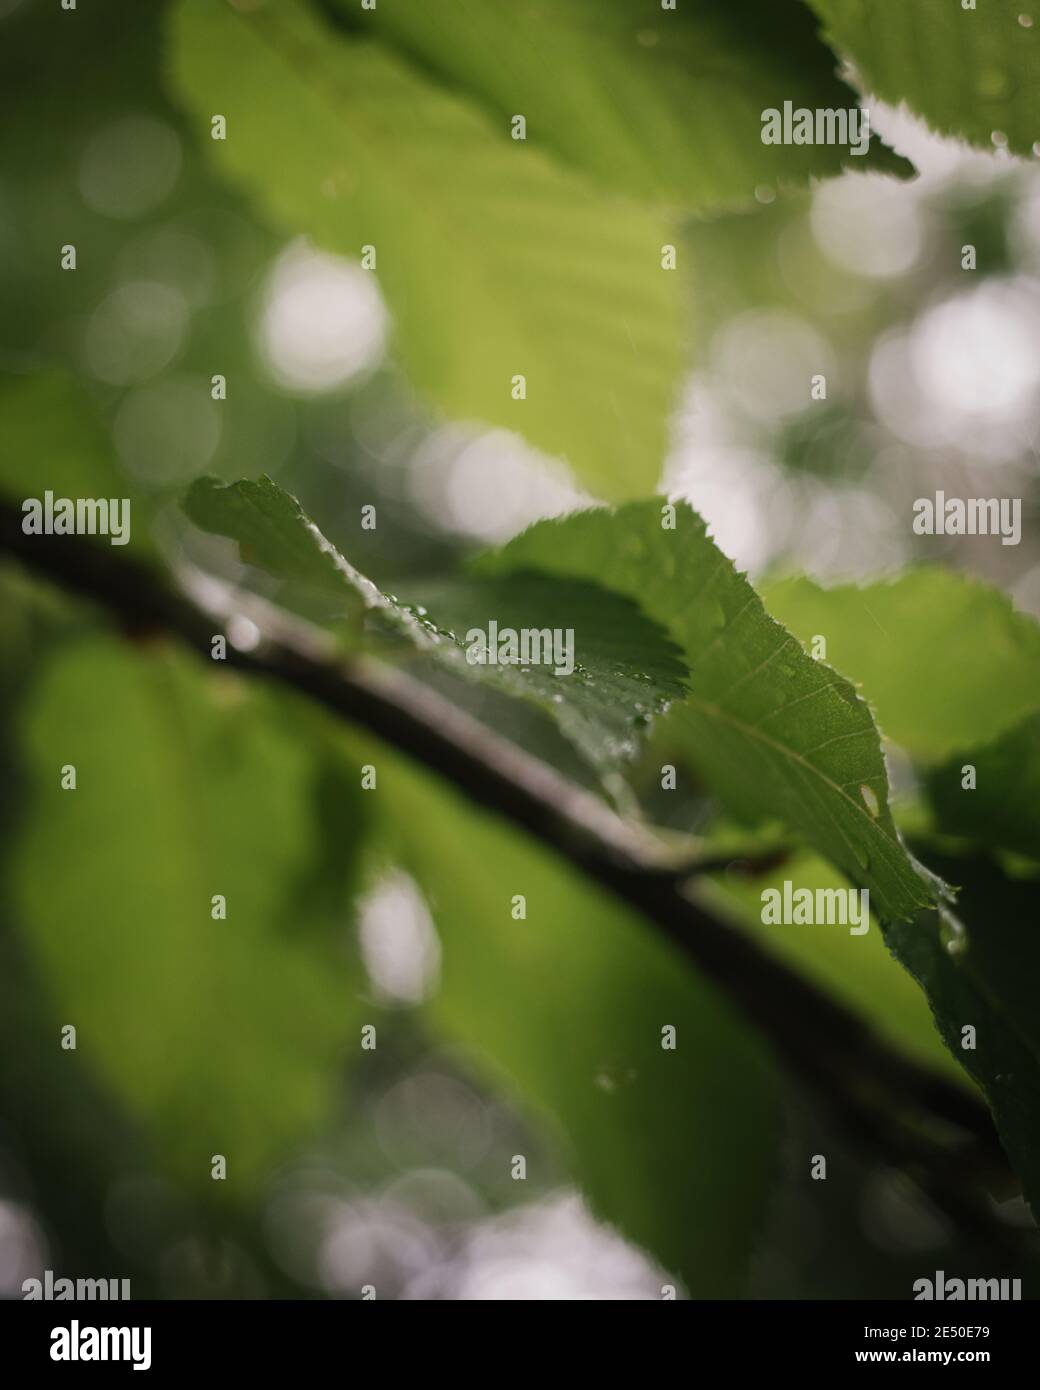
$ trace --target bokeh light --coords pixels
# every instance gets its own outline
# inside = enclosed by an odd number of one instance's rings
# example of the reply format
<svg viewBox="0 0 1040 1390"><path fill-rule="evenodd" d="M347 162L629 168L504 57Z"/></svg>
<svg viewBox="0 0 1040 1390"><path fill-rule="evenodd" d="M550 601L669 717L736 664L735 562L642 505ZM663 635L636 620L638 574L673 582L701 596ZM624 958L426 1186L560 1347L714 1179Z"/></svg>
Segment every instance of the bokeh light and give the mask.
<svg viewBox="0 0 1040 1390"><path fill-rule="evenodd" d="M320 392L339 387L376 366L384 355L388 328L387 313L374 275L343 259L312 248L304 239L292 243L274 263L266 287L260 327L261 346L275 380L286 389L302 392Z"/></svg>

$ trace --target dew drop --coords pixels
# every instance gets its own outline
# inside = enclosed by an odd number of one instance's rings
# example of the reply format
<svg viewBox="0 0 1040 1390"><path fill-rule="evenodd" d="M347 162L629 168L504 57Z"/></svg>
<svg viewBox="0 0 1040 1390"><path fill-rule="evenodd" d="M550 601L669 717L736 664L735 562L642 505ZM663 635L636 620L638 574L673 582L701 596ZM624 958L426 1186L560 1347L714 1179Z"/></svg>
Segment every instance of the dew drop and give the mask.
<svg viewBox="0 0 1040 1390"><path fill-rule="evenodd" d="M876 794L870 786L866 784L861 784L859 788L861 797L870 815L874 818L878 816L880 808L879 800Z"/></svg>
<svg viewBox="0 0 1040 1390"><path fill-rule="evenodd" d="M1033 26L1033 20L1030 15L1023 13L1018 15L1018 24L1022 27L1028 29Z"/></svg>
<svg viewBox="0 0 1040 1390"><path fill-rule="evenodd" d="M968 945L967 933L962 923L950 913L940 910L940 939L943 946L949 955L956 957L964 953Z"/></svg>

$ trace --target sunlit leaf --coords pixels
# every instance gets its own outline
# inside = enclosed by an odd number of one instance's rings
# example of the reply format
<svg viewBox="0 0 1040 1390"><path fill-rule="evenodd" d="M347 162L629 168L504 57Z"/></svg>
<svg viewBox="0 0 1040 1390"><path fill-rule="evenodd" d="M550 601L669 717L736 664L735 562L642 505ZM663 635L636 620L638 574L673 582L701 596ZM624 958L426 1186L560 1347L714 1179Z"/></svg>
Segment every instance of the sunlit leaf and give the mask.
<svg viewBox="0 0 1040 1390"><path fill-rule="evenodd" d="M993 150L995 131L1014 152L1028 156L1040 135L1040 30L1018 0L980 0L969 7L954 0L807 0L823 22L823 37L853 60L867 89L893 105L903 102L941 133L955 135Z"/></svg>
<svg viewBox="0 0 1040 1390"><path fill-rule="evenodd" d="M679 371L683 295L674 275L662 268L662 245L675 241L668 220L629 201L603 194L529 145L508 139L484 116L376 41L350 38L321 23L302 1L238 9L204 0L179 0L170 30L170 69L175 89L212 158L279 225L357 263L366 244L376 249L378 278L394 318L394 346L414 385L451 418L480 420L517 431L541 449L565 457L594 493L615 498L651 492L658 478ZM209 140L212 114L227 118L228 139Z"/></svg>
<svg viewBox="0 0 1040 1390"><path fill-rule="evenodd" d="M857 95L837 77L835 55L815 36L813 19L800 9L759 0L687 0L667 10L656 0L570 0L561 5L534 0L508 5L439 0L398 0L364 12L351 0L334 0L334 12L359 35L376 35L457 90L480 100L501 132L510 132L514 115L524 116L526 138L609 187L699 212L753 201L756 190L838 172L843 166L911 171L874 137L868 155L852 155L848 145L767 145L762 142L762 110L784 106L845 110L856 107Z"/></svg>
<svg viewBox="0 0 1040 1390"><path fill-rule="evenodd" d="M924 761L933 761L1008 728L1040 704L1040 625L1015 609L1005 594L968 576L934 568L920 568L890 580L824 588L802 577L766 586L763 596L771 611L808 646L817 635L825 638L827 660L845 675L861 683L883 733Z"/></svg>
<svg viewBox="0 0 1040 1390"><path fill-rule="evenodd" d="M57 654L29 693L19 719L29 808L9 851L18 917L63 1022L76 1026L78 1054L144 1128L162 1161L179 1179L210 1190L210 1156L227 1157L229 1193L252 1191L278 1157L330 1116L342 1052L357 1036L356 979L342 945L343 915L363 826L360 792L309 744L303 727L293 728L231 677L201 673L194 660L162 647L143 650L105 638L88 637ZM75 767L75 789L62 789L63 768ZM213 917L215 894L226 899L226 918ZM337 784L335 796L318 799L327 781Z"/></svg>

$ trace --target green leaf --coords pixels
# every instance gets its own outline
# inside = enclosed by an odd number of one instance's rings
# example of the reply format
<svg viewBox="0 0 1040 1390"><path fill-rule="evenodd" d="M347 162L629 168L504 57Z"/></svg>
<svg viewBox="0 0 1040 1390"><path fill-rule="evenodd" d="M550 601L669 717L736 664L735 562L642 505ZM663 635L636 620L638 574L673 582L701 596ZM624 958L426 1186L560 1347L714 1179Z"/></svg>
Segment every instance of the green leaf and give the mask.
<svg viewBox="0 0 1040 1390"><path fill-rule="evenodd" d="M420 884L430 904L443 945L441 987L428 1006L430 1019L499 1082L551 1124L570 1155L575 1180L598 1214L657 1257L668 1272L679 1274L694 1297L733 1297L745 1290L749 1259L765 1212L777 1155L777 1082L766 1052L724 1002L654 932L539 846L380 749L363 753L380 768L380 807L386 843ZM662 1049L662 1028L676 1027L676 1050ZM512 898L526 896L526 919L512 918Z"/></svg>
<svg viewBox="0 0 1040 1390"><path fill-rule="evenodd" d="M517 431L543 450L565 457L593 492L617 498L648 492L657 483L681 360L682 297L672 273L661 269L661 247L676 239L668 220L633 203L601 193L527 144L510 140L488 120L373 40L352 40L321 24L301 2L235 9L206 0L179 0L170 33L170 72L201 141L231 178L251 191L274 221L353 261L367 244L377 247L379 281L394 316L396 350L414 385L451 418L476 419ZM212 114L227 117L228 139L209 140ZM526 400L513 399L513 377L526 377Z"/></svg>
<svg viewBox="0 0 1040 1390"><path fill-rule="evenodd" d="M766 586L763 596L771 611L807 645L819 634L826 638L827 659L847 676L862 683L883 732L921 761L940 760L956 750L996 736L1040 705L1040 627L1029 617L1016 611L1005 594L970 577L945 570L921 568L892 580L824 589L803 577Z"/></svg>
<svg viewBox="0 0 1040 1390"><path fill-rule="evenodd" d="M1022 981L1031 979L1030 952L1015 946L1022 916L1008 916L1010 900L965 890L956 917L944 906L928 911L942 880L929 881L900 840L887 810L878 735L866 707L843 680L769 620L750 587L716 551L714 565L697 556L687 509L678 508L676 532L662 531L656 509L633 504L610 518L601 512L537 526L485 563L495 568L515 562L570 573L597 566L624 590L642 585L642 605L669 628L686 653L692 695L671 719L689 737L689 754L728 805L777 816L802 834L855 883L867 886L890 949L924 988L943 1039L953 1055L986 1091L1008 1152L1034 1204L1040 1199L1036 1107L1040 1083L1035 1037L1025 1028ZM909 652L914 671L935 636L928 625L940 616L957 654L943 665L932 647L929 695L944 713L936 717L941 737L955 730L942 697L957 702L965 630L971 634L973 669L983 651L1004 692L987 672L985 690L965 671L965 698L974 702L975 721L1012 706L1026 695L1035 636L1032 625L991 592L971 582L923 572L879 589L887 604L880 617L888 639L874 648L866 637L876 595L857 607L846 593L822 630L849 643L856 613L866 649L877 656L869 677L884 675L883 656ZM863 839L841 796L858 782L874 791L879 814L873 824L886 836L884 858L874 855L879 841ZM754 785L754 741L764 722L775 747ZM927 735L927 710L912 693L906 728ZM849 999L867 988L866 977L853 980L833 971L832 980ZM974 1054L962 1048L961 1028L972 1023L987 1040ZM964 884L961 865L930 857L932 865ZM837 688L848 713L834 705L812 670ZM843 766L850 743L863 762L851 778ZM841 836L829 846L821 814L826 808ZM893 697L913 678L908 670L888 681ZM845 949L834 943L822 949L811 971L824 974L824 951ZM859 1008L884 1011L890 1000L870 1002L861 994ZM699 525L692 531L701 546L711 546ZM771 713L790 709L804 716L791 720ZM725 727L731 723L746 734L743 741ZM716 720L723 722L722 737L711 734ZM722 619L711 617L714 604L722 605ZM1026 912L1024 895L1011 912ZM852 946L842 965L851 968Z"/></svg>
<svg viewBox="0 0 1040 1390"><path fill-rule="evenodd" d="M358 1038L357 979L340 945L346 901L362 833L361 792L309 744L304 727L226 674L203 672L193 660L164 647L136 648L109 638L91 637L64 647L29 691L19 720L27 807L8 859L19 922L44 977L59 1021L76 1025L78 1055L131 1112L177 1179L211 1193L210 1156L227 1156L229 1196L254 1191L278 1157L329 1117L345 1046ZM211 900L218 893L226 898L227 920L213 920ZM63 766L76 767L75 790L61 788Z"/></svg>
<svg viewBox="0 0 1040 1390"><path fill-rule="evenodd" d="M955 958L963 931L945 906L936 907L944 884L921 867L901 842L887 805L887 787L878 734L869 710L848 682L822 662L814 662L792 636L767 616L752 588L708 540L702 523L687 507L676 507L676 530L665 531L657 504L632 504L611 516L600 511L538 525L483 563L494 571L522 565L565 574L604 573L620 591L638 595L645 610L667 626L684 651L690 671L688 699L670 715L671 731L729 808L746 815L772 815L800 833L856 885L866 887L890 948L925 990L941 1034L954 1056L981 1083L994 1110L1009 1154L1033 1201L1037 1200L1035 1109L1040 1083L1036 1055L1002 992L1006 971L965 972ZM962 1050L960 1028L968 1022L987 1030L988 1050L978 1057ZM969 902L968 940L990 927L971 924L982 907Z"/></svg>
<svg viewBox="0 0 1040 1390"><path fill-rule="evenodd" d="M526 139L610 188L697 212L749 202L761 184L774 188L851 167L911 170L874 138L868 156L850 156L847 145L763 145L762 111L791 99L795 107L847 109L857 106L857 95L836 76L834 55L818 39L809 13L763 0L687 0L668 12L655 0L569 0L564 6L530 0L523 4L465 4L455 0L398 0L363 13L353 0L335 0L334 11L355 33L378 36L456 92L465 92L484 106L499 132L508 133L515 114L526 117Z"/></svg>
<svg viewBox="0 0 1040 1390"><path fill-rule="evenodd" d="M986 858L939 858L929 849L930 862L960 885L957 921L945 914L924 914L917 922L893 924L889 937L897 956L926 989L940 1031L951 1052L984 1088L1005 1147L1036 1216L1040 1220L1040 1020L1036 1009L1035 982L1040 972L1040 939L1035 928L1036 878L1012 879ZM964 1028L975 1029L975 1048L965 1047Z"/></svg>
<svg viewBox="0 0 1040 1390"><path fill-rule="evenodd" d="M682 694L686 669L676 645L633 602L591 583L548 581L544 576L523 575L501 580L483 578L424 586L418 596L431 605L436 622L423 605L403 605L362 576L324 536L295 499L267 478L228 484L206 477L194 482L185 501L186 511L202 528L238 540L245 558L279 577L304 583L350 609L362 604L373 612L379 631L396 638L456 677L481 683L533 705L549 716L593 768L606 779L636 753L642 736L672 698ZM527 629L540 635L537 655L548 659L528 666L472 662L468 653L488 637L492 621L503 631Z"/></svg>
<svg viewBox="0 0 1040 1390"><path fill-rule="evenodd" d="M857 884L870 888L872 907L883 920L907 916L935 902L938 889L902 846L889 809L887 779L878 733L869 709L849 683L826 663L812 660L794 637L768 615L753 588L709 539L703 522L685 503L675 506L675 529L664 527L666 509L655 503L632 503L612 514L593 510L558 521L541 522L482 563L490 573L530 568L570 577L609 576L610 587L635 599L678 642L689 668L689 695L668 715L668 730L733 814L750 821L774 817L796 831Z"/></svg>
<svg viewBox="0 0 1040 1390"><path fill-rule="evenodd" d="M721 910L738 913L740 924L846 1007L864 1017L880 1036L915 1059L963 1080L964 1072L938 1036L926 998L919 987L894 958L875 919L866 933L854 936L841 925L767 924L762 921L763 889L782 889L786 879L795 889L847 889L849 881L816 856L801 853L765 874L719 876L711 891Z"/></svg>
<svg viewBox="0 0 1040 1390"><path fill-rule="evenodd" d="M934 128L992 150L992 132L1002 131L1011 150L1027 157L1040 137L1040 23L1020 23L1023 8L1018 0L981 0L969 10L956 0L808 0L822 21L825 40L853 59L869 92L896 106L903 101ZM1035 22L1040 16L1027 13L1024 18Z"/></svg>
<svg viewBox="0 0 1040 1390"><path fill-rule="evenodd" d="M498 629L556 631L560 652L565 652L568 632L573 640L573 672L553 664L469 666L466 673L543 709L595 770L607 778L635 756L654 720L664 714L672 700L683 697L686 668L679 651L661 627L646 617L634 602L596 584L522 573L502 578L487 576L423 586L419 595L440 624L446 624L464 644L496 622ZM437 657L446 655L444 646L437 648Z"/></svg>
<svg viewBox="0 0 1040 1390"><path fill-rule="evenodd" d="M963 752L929 773L924 784L940 831L965 838L978 845L1013 851L1040 861L1040 713L1033 714L992 742ZM975 787L964 787L964 768L970 764L975 770Z"/></svg>
<svg viewBox="0 0 1040 1390"><path fill-rule="evenodd" d="M197 526L207 531L237 540L242 560L333 600L349 615L358 616L366 606L382 606L387 602L374 585L353 568L307 516L297 499L274 484L268 476L255 480L242 480L227 484L214 477L200 477L191 486L184 500L184 509Z"/></svg>

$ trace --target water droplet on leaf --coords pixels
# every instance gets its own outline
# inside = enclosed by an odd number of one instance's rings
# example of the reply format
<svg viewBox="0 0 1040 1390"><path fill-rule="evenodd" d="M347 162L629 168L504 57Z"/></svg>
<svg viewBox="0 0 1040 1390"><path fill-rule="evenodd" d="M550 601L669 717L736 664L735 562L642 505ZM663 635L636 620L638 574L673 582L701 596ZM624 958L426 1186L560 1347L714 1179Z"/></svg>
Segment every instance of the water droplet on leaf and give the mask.
<svg viewBox="0 0 1040 1390"><path fill-rule="evenodd" d="M940 940L948 954L955 957L964 953L968 946L968 937L963 924L952 914L940 908Z"/></svg>

